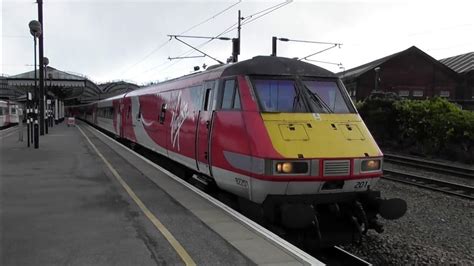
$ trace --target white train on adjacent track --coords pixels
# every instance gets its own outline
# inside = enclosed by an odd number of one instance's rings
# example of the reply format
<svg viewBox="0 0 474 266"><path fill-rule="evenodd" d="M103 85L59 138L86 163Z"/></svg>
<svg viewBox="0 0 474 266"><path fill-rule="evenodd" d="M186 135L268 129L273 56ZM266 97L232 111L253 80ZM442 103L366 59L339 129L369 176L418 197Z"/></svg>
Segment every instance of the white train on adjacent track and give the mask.
<svg viewBox="0 0 474 266"><path fill-rule="evenodd" d="M0 100L0 128L4 128L9 126L14 125L19 123L19 114L21 113L21 109L19 104L11 101L5 100Z"/></svg>

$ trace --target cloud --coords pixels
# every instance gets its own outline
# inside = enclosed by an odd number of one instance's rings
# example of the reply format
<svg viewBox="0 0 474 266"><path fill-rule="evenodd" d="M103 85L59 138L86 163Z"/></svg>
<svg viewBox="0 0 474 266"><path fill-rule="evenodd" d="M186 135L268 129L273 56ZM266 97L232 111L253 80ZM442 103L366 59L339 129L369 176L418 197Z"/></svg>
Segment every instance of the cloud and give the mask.
<svg viewBox="0 0 474 266"><path fill-rule="evenodd" d="M48 1L44 2L45 52L53 67L86 75L98 82L120 79L130 80L141 83L187 74L196 66L216 64L213 60L206 58L169 61L168 57L179 56L190 49L175 40L168 42L167 34L178 34L232 4L236 1L86 1L64 1ZM341 49L336 49L317 55L313 59L338 63L342 62L347 69L407 48L415 44L436 58L440 58L467 52L474 47L474 42L471 36L474 29L470 12L474 6L468 1L433 2L423 1L330 1L296 1L242 27L241 60L264 54L271 54L271 36L318 41L339 42L344 44ZM15 74L31 70L33 50L32 38L29 34L27 25L29 21L36 18L36 5L29 1L2 1L2 73ZM244 1L223 15L216 17L187 33L191 35L214 36L237 22L237 9L241 10L244 17L280 2L276 1ZM316 45L278 42L278 54L287 57L303 57L326 47ZM231 54L231 43L227 41L214 41L199 48L224 62ZM190 44L198 46L206 40L186 39ZM340 71L336 65L318 64L332 71ZM224 35L228 37L237 37L235 30Z"/></svg>

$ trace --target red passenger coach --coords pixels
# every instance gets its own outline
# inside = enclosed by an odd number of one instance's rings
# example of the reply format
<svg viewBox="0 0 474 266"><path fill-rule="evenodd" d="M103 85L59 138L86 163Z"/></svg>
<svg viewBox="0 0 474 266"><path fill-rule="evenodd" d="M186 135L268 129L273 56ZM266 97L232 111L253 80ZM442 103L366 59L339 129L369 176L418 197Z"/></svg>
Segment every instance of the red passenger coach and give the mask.
<svg viewBox="0 0 474 266"><path fill-rule="evenodd" d="M369 228L382 232L382 226L377 220L377 213L388 219L400 218L406 211L405 201L398 199L385 200L380 197L380 192L372 189L382 173L382 154L353 105L342 83L333 73L311 64L288 58L260 56L242 62L214 67L202 72L189 75L87 105L71 107L70 110L89 122L117 136L161 154L179 163L201 178L238 197L240 209L251 210L253 216L263 223L292 230L303 236L315 236L318 244L333 244L354 240L354 235L361 237Z"/></svg>

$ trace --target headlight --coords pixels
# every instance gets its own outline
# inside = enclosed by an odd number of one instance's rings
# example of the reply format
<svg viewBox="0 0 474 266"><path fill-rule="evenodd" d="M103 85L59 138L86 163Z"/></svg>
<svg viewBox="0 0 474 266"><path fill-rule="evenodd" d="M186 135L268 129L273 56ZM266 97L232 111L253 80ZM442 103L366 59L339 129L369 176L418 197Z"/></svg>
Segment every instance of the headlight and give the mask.
<svg viewBox="0 0 474 266"><path fill-rule="evenodd" d="M364 172L380 170L381 165L381 161L378 159L374 160L365 160L361 162L361 171Z"/></svg>
<svg viewBox="0 0 474 266"><path fill-rule="evenodd" d="M280 174L303 174L308 173L308 162L276 162L275 165L275 173Z"/></svg>

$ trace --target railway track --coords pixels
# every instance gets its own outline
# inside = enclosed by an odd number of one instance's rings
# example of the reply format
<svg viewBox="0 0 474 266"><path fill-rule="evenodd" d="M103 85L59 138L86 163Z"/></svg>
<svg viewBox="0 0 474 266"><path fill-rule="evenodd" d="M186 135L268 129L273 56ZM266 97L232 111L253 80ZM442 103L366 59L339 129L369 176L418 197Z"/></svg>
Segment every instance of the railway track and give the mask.
<svg viewBox="0 0 474 266"><path fill-rule="evenodd" d="M474 167L464 167L450 164L446 163L432 161L424 159L407 156L398 155L390 154L384 154L384 161L386 162L415 167L433 171L440 173L461 177L466 178L474 178Z"/></svg>
<svg viewBox="0 0 474 266"><path fill-rule="evenodd" d="M312 256L328 265L356 265L354 266L363 265L370 266L372 264L354 255L340 247L335 246L333 247L324 248L316 252L307 252ZM181 178L183 177L182 167L181 167L167 159L141 146L134 146L133 150L133 152L137 153L176 175ZM101 132L112 140L121 143L126 147L131 143L129 143L115 139L110 133L100 129L90 124L86 121L82 121L87 124L88 124L90 129L94 129ZM206 188L199 186L200 182L192 183L193 178L189 180L186 180L187 183L206 193ZM228 204L221 201L214 195L207 193L210 196L233 209L233 207Z"/></svg>
<svg viewBox="0 0 474 266"><path fill-rule="evenodd" d="M368 266L372 264L358 257L338 246L333 247L324 249L318 253L314 254L313 255L323 262L328 265L344 265L361 266L365 265Z"/></svg>
<svg viewBox="0 0 474 266"><path fill-rule="evenodd" d="M474 187L470 186L442 180L434 179L429 178L415 174L394 170L384 170L384 174L382 178L415 186L456 196L468 199L474 200Z"/></svg>

